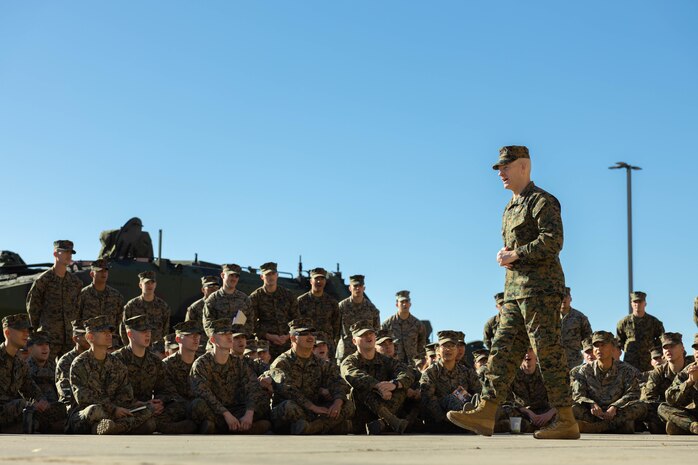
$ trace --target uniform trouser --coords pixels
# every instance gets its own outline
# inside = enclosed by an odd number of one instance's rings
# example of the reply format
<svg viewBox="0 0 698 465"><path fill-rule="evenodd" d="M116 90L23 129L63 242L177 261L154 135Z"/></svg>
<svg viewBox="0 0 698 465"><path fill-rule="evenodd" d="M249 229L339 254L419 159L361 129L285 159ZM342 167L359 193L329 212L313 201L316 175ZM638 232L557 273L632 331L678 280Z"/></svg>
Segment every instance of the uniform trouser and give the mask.
<svg viewBox="0 0 698 465"><path fill-rule="evenodd" d="M369 392L352 390L351 397L354 403L356 411L353 421L355 430L359 431L363 430L365 423L376 420L379 416L378 411L385 406L392 414L396 415L403 405L406 399L406 389L397 389L392 392L392 398L389 400L384 400L377 391L371 390Z"/></svg>
<svg viewBox="0 0 698 465"><path fill-rule="evenodd" d="M647 410L646 416L644 422L649 432L653 434L665 434L666 430L666 421L659 416L658 411L659 403L652 403L646 402Z"/></svg>
<svg viewBox="0 0 698 465"><path fill-rule="evenodd" d="M55 402L50 404L48 408L42 412L34 410L32 413L34 430L43 433L62 433L65 427L66 413L65 406L61 403ZM6 431L15 431L19 432L23 421L23 412L28 403L23 399L14 399L0 406L0 432Z"/></svg>
<svg viewBox="0 0 698 465"><path fill-rule="evenodd" d="M627 405L623 407L618 407L615 417L609 422L609 428L611 431L622 426L627 422L643 421L647 411L647 405L643 402L638 401ZM605 421L591 414L591 405L586 403L584 404L576 404L572 407L576 419L592 423L596 423Z"/></svg>
<svg viewBox="0 0 698 465"><path fill-rule="evenodd" d="M658 408L658 415L667 422L672 422L673 424L686 431L690 431L691 423L698 422L698 407L693 409L676 407L672 406L667 403L661 403Z"/></svg>
<svg viewBox="0 0 698 465"><path fill-rule="evenodd" d="M192 406L192 419L195 423L199 424L204 421L208 421L215 425L216 432L223 433L230 432L227 424L222 414L216 414L203 399L194 399ZM235 418L239 419L246 414L247 407L242 404L235 405L224 405ZM269 409L264 410L260 410L258 405L254 409L253 422L267 420L269 416Z"/></svg>
<svg viewBox="0 0 698 465"><path fill-rule="evenodd" d="M141 426L152 417L152 410L148 408L134 413L130 416L117 419L105 411L101 405L93 404L83 409L74 409L68 417L67 432L77 434L90 434L92 431L92 427L102 420L109 419L118 424L126 427L126 434Z"/></svg>
<svg viewBox="0 0 698 465"><path fill-rule="evenodd" d="M528 347L532 347L537 356L549 402L554 407L568 407L573 404L569 382L566 355L561 343L559 310L562 299L562 295L543 295L505 302L500 317L500 321L493 340L487 367L487 378L483 388L482 398L503 403L509 395L512 382Z"/></svg>
<svg viewBox="0 0 698 465"><path fill-rule="evenodd" d="M292 400L286 400L271 408L271 418L275 431L285 431L294 421L305 420L309 422L320 420L323 424L323 433L331 432L334 428L353 417L355 409L353 403L347 400L343 404L338 416L333 419L326 416L320 416L303 407ZM315 404L322 407L329 407L334 401L322 402Z"/></svg>

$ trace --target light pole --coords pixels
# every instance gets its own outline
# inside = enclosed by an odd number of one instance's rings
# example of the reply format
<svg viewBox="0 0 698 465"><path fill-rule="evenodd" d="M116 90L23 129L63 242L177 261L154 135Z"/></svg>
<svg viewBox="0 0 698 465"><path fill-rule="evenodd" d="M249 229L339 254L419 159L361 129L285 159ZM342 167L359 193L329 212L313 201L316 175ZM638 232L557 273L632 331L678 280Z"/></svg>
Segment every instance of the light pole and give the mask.
<svg viewBox="0 0 698 465"><path fill-rule="evenodd" d="M627 298L630 299L630 295L633 291L633 263L632 240L632 187L631 174L632 170L641 170L642 168L623 162L617 162L615 166L608 167L611 169L626 169L627 189L627 224L628 246L628 289ZM632 308L629 300L629 314L632 313Z"/></svg>

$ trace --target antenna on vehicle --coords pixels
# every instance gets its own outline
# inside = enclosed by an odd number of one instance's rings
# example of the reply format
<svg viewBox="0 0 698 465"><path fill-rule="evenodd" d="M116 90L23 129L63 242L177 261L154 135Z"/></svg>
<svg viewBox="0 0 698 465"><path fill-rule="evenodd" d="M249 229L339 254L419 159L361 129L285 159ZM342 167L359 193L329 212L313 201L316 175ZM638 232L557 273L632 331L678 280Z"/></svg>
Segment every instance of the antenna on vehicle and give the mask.
<svg viewBox="0 0 698 465"><path fill-rule="evenodd" d="M298 276L299 278L302 277L302 273L303 269L302 264L302 255L299 255L298 273Z"/></svg>
<svg viewBox="0 0 698 465"><path fill-rule="evenodd" d="M198 260L198 253L195 253L195 257L194 264L198 264L199 263Z"/></svg>
<svg viewBox="0 0 698 465"><path fill-rule="evenodd" d="M159 228L158 250L158 261L161 262L162 256L162 244L163 230Z"/></svg>

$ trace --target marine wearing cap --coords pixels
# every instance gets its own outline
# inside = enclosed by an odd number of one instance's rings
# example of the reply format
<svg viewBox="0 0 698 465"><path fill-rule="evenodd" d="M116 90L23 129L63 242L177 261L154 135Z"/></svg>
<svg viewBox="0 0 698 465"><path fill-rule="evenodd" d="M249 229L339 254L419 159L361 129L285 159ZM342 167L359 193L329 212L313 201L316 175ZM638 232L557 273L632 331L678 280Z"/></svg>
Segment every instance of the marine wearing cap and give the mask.
<svg viewBox="0 0 698 465"><path fill-rule="evenodd" d="M103 258L101 258L96 260L91 263L90 268L93 271L99 271L108 270L110 269L110 265L108 260Z"/></svg>
<svg viewBox="0 0 698 465"><path fill-rule="evenodd" d="M199 325L197 321L191 320L187 320L189 321L184 321L179 323L174 326L175 334L178 335L201 334L203 331Z"/></svg>
<svg viewBox="0 0 698 465"><path fill-rule="evenodd" d="M663 357L663 353L661 349L653 349L651 352L651 358L654 359L658 359L656 358L662 359Z"/></svg>
<svg viewBox="0 0 698 465"><path fill-rule="evenodd" d="M451 330L445 330L437 332L437 339L439 345L449 342L456 344L458 343L460 339L457 331Z"/></svg>
<svg viewBox="0 0 698 465"><path fill-rule="evenodd" d="M305 332L314 332L315 329L311 320L307 318L298 318L293 320L288 323L289 329L289 333L294 336L297 336Z"/></svg>
<svg viewBox="0 0 698 465"><path fill-rule="evenodd" d="M77 320L73 320L71 323L72 326L73 336L76 336L85 334L85 329L84 325L81 321Z"/></svg>
<svg viewBox="0 0 698 465"><path fill-rule="evenodd" d="M311 279L312 279L319 276L320 277L327 278L327 272L324 268L318 267L319 268L315 268L310 271L310 275Z"/></svg>
<svg viewBox="0 0 698 465"><path fill-rule="evenodd" d="M273 262L268 262L261 265L260 268L262 275L265 275L272 272L277 272L277 263Z"/></svg>
<svg viewBox="0 0 698 465"><path fill-rule="evenodd" d="M208 275L210 276L204 276L201 278L201 282L202 288L207 288L213 286L221 287L220 286L220 281L218 276L212 275Z"/></svg>
<svg viewBox="0 0 698 465"><path fill-rule="evenodd" d="M222 267L223 273L228 274L230 273L240 275L242 271L242 269L239 265L235 264L224 264ZM263 265L262 266L262 270L264 270L264 266L267 265L267 264ZM263 274L265 274L264 271Z"/></svg>
<svg viewBox="0 0 698 465"><path fill-rule="evenodd" d="M394 341L394 337L391 331L384 329L382 329L377 331L376 336L376 344L379 345L388 340L395 342Z"/></svg>
<svg viewBox="0 0 698 465"><path fill-rule="evenodd" d="M502 306L504 303L504 294L503 292L499 292L494 295L494 299L497 305Z"/></svg>
<svg viewBox="0 0 698 465"><path fill-rule="evenodd" d="M266 340L262 340L256 339L257 352L268 352L269 350L269 342Z"/></svg>
<svg viewBox="0 0 698 465"><path fill-rule="evenodd" d="M376 332L376 330L373 326L371 322L367 320L360 320L350 326L350 331L353 337L360 337L368 332Z"/></svg>
<svg viewBox="0 0 698 465"><path fill-rule="evenodd" d="M5 316L2 320L2 324L3 328L9 328L18 330L27 329L33 329L29 317L25 312L20 314L16 314Z"/></svg>
<svg viewBox="0 0 698 465"><path fill-rule="evenodd" d="M365 276L363 275L351 275L349 279L350 285L361 286L365 285Z"/></svg>
<svg viewBox="0 0 698 465"><path fill-rule="evenodd" d="M157 281L156 274L154 271L146 271L138 274L138 275L140 282L155 281Z"/></svg>
<svg viewBox="0 0 698 465"><path fill-rule="evenodd" d="M698 334L697 332L694 336L694 340L692 346L693 349L698 349Z"/></svg>
<svg viewBox="0 0 698 465"><path fill-rule="evenodd" d="M53 244L55 252L56 251L66 251L70 252L74 254L76 253L73 242L69 240L56 240Z"/></svg>
<svg viewBox="0 0 698 465"><path fill-rule="evenodd" d="M646 293L641 291L635 291L630 294L631 302L642 301L646 301Z"/></svg>
<svg viewBox="0 0 698 465"><path fill-rule="evenodd" d="M138 315L132 317L125 320L125 325L128 330L141 331L145 331L152 330L152 328L148 322L148 319L146 315Z"/></svg>
<svg viewBox="0 0 698 465"><path fill-rule="evenodd" d="M593 346L592 339L591 337L586 337L582 342L582 350L583 352L587 352L593 350Z"/></svg>
<svg viewBox="0 0 698 465"><path fill-rule="evenodd" d="M499 149L499 157L497 161L493 166L493 170L498 170L500 166L508 164L518 159L530 159L528 147L524 146L506 146Z"/></svg>
<svg viewBox="0 0 698 465"><path fill-rule="evenodd" d="M479 361L484 360L486 361L489 356L489 351L485 349L478 349L472 352L474 359L475 362L481 362Z"/></svg>
<svg viewBox="0 0 698 465"><path fill-rule="evenodd" d="M406 290L401 290L396 293L396 301L398 302L408 300L406 301L410 301L410 291Z"/></svg>
<svg viewBox="0 0 698 465"><path fill-rule="evenodd" d="M669 345L683 344L682 339L682 334L677 332L666 332L661 335L661 343L663 348Z"/></svg>
<svg viewBox="0 0 698 465"><path fill-rule="evenodd" d="M213 320L208 322L205 329L206 334L209 338L215 334L225 334L233 332L233 328L232 321L227 318Z"/></svg>
<svg viewBox="0 0 698 465"><path fill-rule="evenodd" d="M44 331L37 331L30 334L27 343L27 347L37 344L50 344L50 336L48 332Z"/></svg>
<svg viewBox="0 0 698 465"><path fill-rule="evenodd" d="M177 341L176 340L176 334L174 333L170 333L164 337L164 345L166 349L175 349L179 347L179 345Z"/></svg>
<svg viewBox="0 0 698 465"><path fill-rule="evenodd" d="M92 333L96 332L107 331L113 332L115 330L114 326L110 323L108 317L100 315L86 320L84 321L84 325L86 332ZM117 339L116 337L112 340Z"/></svg>

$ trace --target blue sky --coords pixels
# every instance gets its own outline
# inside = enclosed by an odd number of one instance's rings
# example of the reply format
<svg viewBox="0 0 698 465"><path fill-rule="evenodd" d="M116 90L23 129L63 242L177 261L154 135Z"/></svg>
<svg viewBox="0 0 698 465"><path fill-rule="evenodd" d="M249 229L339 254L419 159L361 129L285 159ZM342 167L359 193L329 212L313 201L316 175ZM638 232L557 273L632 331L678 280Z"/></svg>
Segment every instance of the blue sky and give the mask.
<svg viewBox="0 0 698 465"><path fill-rule="evenodd" d="M501 243L501 213L510 196L491 169L500 145L524 144L531 150L535 183L555 194L562 203L566 242L561 257L575 307L588 314L594 329L611 329L627 312L625 173L606 169L621 160L644 168L634 174L635 288L648 292L648 310L690 340L693 333L692 304L698 290L692 247L698 222L693 199L698 62L695 2L447 2L182 2L4 2L0 7L0 141L4 196L0 248L18 252L28 261L48 260L53 239L74 239L79 259L94 259L99 249L99 231L121 226L128 218L139 215L154 238L164 229L163 255L173 259L194 259L254 266L272 259L284 270L295 271L300 254L306 268L319 266L367 276L367 291L386 319L394 310L394 292L411 289L415 315L432 321L435 329L464 329L468 339L480 339L485 320L495 312L492 295L503 287L503 273L494 260Z"/></svg>

